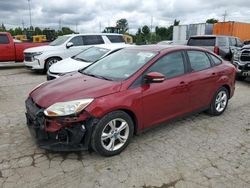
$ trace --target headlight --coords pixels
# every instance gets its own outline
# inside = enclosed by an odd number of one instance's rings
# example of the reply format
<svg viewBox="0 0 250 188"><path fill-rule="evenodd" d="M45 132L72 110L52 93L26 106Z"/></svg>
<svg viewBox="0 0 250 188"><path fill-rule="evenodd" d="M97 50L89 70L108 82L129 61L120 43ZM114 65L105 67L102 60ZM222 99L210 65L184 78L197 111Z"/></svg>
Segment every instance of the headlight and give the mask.
<svg viewBox="0 0 250 188"><path fill-rule="evenodd" d="M44 52L35 52L34 51L33 56L38 56L42 54Z"/></svg>
<svg viewBox="0 0 250 188"><path fill-rule="evenodd" d="M64 116L74 114L80 112L88 106L94 99L90 98L88 99L83 99L71 101L65 102L59 102L52 105L45 110L44 113L47 116L53 117L60 116Z"/></svg>
<svg viewBox="0 0 250 188"><path fill-rule="evenodd" d="M237 50L234 54L233 59L238 61L240 58L241 53L238 51Z"/></svg>

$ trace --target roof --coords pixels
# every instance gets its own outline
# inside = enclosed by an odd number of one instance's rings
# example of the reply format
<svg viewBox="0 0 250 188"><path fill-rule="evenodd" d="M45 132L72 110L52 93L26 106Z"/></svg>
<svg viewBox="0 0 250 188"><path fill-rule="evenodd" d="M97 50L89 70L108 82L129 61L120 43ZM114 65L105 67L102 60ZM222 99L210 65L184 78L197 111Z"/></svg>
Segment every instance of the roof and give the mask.
<svg viewBox="0 0 250 188"><path fill-rule="evenodd" d="M111 35L122 36L122 34L112 33L82 33L78 34L73 34L63 35L66 36L79 36L94 35Z"/></svg>
<svg viewBox="0 0 250 188"><path fill-rule="evenodd" d="M209 37L232 37L236 38L238 37L227 35L195 35L190 37L191 38L195 38L198 37L196 38Z"/></svg>
<svg viewBox="0 0 250 188"><path fill-rule="evenodd" d="M109 44L104 44L92 45L96 47L104 48L112 50L121 49L122 48L135 46L133 45L122 43L113 43Z"/></svg>
<svg viewBox="0 0 250 188"><path fill-rule="evenodd" d="M145 51L150 51L157 52L166 51L179 50L183 50L187 49L192 50L192 49L194 50L198 50L209 51L203 48L191 46L181 45L162 45L156 44L158 45L146 45L136 46L128 47L128 49L138 50Z"/></svg>

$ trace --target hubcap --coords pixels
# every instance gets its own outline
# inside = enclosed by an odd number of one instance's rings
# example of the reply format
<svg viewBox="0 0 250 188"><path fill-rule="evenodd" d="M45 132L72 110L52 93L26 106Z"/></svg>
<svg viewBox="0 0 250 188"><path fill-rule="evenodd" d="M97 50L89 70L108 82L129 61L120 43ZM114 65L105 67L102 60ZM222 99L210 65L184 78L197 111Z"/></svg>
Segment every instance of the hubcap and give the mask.
<svg viewBox="0 0 250 188"><path fill-rule="evenodd" d="M221 91L217 94L215 104L215 107L218 112L222 112L225 108L227 103L227 95L225 91Z"/></svg>
<svg viewBox="0 0 250 188"><path fill-rule="evenodd" d="M52 64L53 64L59 61L56 59L51 59L48 63L49 68Z"/></svg>
<svg viewBox="0 0 250 188"><path fill-rule="evenodd" d="M102 132L101 139L102 146L107 150L110 151L114 151L120 149L126 142L128 138L129 134L129 128L128 124L125 120L120 118L116 118L116 119L111 120L104 128Z"/></svg>

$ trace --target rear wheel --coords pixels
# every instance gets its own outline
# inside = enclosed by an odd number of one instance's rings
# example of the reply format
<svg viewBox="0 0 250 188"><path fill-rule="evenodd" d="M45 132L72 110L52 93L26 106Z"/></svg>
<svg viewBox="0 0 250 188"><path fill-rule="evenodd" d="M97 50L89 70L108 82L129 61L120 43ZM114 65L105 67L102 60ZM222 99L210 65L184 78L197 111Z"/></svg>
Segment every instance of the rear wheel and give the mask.
<svg viewBox="0 0 250 188"><path fill-rule="evenodd" d="M225 110L227 106L229 98L229 94L228 90L225 87L221 87L216 93L211 104L210 103L210 107L208 111L209 114L217 116L222 114Z"/></svg>
<svg viewBox="0 0 250 188"><path fill-rule="evenodd" d="M133 134L134 128L133 122L130 116L126 113L122 111L115 111L106 115L99 121L94 130L92 136L91 145L94 150L98 153L104 156L111 156L116 155L122 152L127 146L128 145Z"/></svg>
<svg viewBox="0 0 250 188"><path fill-rule="evenodd" d="M49 70L50 66L57 62L61 60L61 59L57 57L53 57L46 60L45 68L45 72L47 72Z"/></svg>

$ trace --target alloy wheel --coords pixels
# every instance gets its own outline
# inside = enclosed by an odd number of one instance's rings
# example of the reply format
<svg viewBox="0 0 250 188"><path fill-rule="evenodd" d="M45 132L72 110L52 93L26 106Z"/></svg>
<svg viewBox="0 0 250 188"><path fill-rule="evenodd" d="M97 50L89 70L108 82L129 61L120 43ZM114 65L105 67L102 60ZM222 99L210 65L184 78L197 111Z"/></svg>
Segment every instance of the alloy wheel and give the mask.
<svg viewBox="0 0 250 188"><path fill-rule="evenodd" d="M228 100L227 94L226 91L222 90L217 94L215 102L215 107L218 112L222 112L225 108L227 104Z"/></svg>
<svg viewBox="0 0 250 188"><path fill-rule="evenodd" d="M127 122L123 119L119 118L117 118L112 120L107 124L106 124L102 132L101 137L101 143L104 148L109 151L115 151L120 149L126 142L129 136L129 126Z"/></svg>

